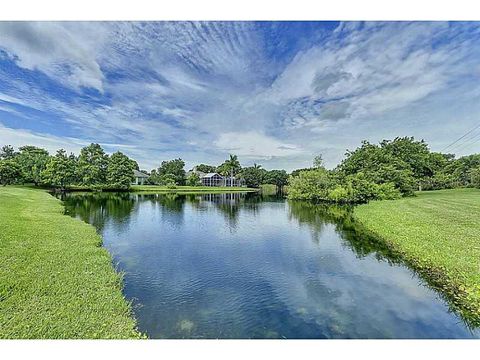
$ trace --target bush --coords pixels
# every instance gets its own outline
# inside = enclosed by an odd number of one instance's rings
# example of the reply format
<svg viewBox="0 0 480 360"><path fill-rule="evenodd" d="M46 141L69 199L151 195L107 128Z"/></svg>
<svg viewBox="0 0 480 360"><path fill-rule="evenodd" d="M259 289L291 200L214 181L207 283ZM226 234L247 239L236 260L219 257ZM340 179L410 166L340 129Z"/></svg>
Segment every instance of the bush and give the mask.
<svg viewBox="0 0 480 360"><path fill-rule="evenodd" d="M330 171L320 168L319 169L302 171L296 176L290 176L288 186L288 198L292 199L311 200L316 200L329 201L329 193L336 185L329 172Z"/></svg>
<svg viewBox="0 0 480 360"><path fill-rule="evenodd" d="M344 187L340 185L338 185L328 193L328 200L336 203L344 203L349 202L351 195L348 190Z"/></svg>
<svg viewBox="0 0 480 360"><path fill-rule="evenodd" d="M329 171L325 169L316 169L301 172L294 177L290 177L289 182L289 191L288 196L290 199L311 200L323 201L337 203L365 203L371 200L389 200L401 198L402 194L393 182L377 184L367 178L364 173L360 172L354 175L350 175L346 177L341 177L338 173Z"/></svg>
<svg viewBox="0 0 480 360"><path fill-rule="evenodd" d="M378 198L378 185L366 179L365 175L361 171L357 174L348 176L346 180L347 182L347 188L351 194L349 201L355 203L364 203Z"/></svg>
<svg viewBox="0 0 480 360"><path fill-rule="evenodd" d="M163 186L167 186L167 187L176 185L176 183L174 175L170 174L166 174L159 177L159 179L158 184Z"/></svg>
<svg viewBox="0 0 480 360"><path fill-rule="evenodd" d="M441 173L437 173L432 177L424 178L419 184L422 190L435 190L453 188L455 185L455 180L453 176L449 174Z"/></svg>
<svg viewBox="0 0 480 360"><path fill-rule="evenodd" d="M198 174L196 173L191 173L188 177L186 183L189 186L201 186L201 180Z"/></svg>
<svg viewBox="0 0 480 360"><path fill-rule="evenodd" d="M376 186L378 186L377 192L378 190L378 199L381 200L393 200L401 198L402 194L401 193L395 186L395 184L391 183L386 183L382 184Z"/></svg>

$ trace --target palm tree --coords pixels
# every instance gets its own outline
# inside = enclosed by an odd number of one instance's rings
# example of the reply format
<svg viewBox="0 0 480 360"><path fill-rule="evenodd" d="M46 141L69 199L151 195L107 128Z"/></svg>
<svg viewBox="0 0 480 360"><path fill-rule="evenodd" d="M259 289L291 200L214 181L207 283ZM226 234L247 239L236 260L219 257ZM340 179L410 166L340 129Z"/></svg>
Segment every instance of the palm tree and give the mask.
<svg viewBox="0 0 480 360"><path fill-rule="evenodd" d="M238 173L241 169L241 166L238 160L238 156L230 154L228 159L225 161L226 169L228 169L230 173L231 179L231 185L233 188L233 179L234 175Z"/></svg>

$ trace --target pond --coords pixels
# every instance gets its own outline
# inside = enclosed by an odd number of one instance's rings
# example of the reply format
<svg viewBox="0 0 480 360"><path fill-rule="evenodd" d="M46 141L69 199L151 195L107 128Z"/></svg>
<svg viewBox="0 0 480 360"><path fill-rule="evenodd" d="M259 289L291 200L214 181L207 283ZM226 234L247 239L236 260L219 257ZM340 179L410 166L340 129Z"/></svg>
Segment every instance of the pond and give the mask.
<svg viewBox="0 0 480 360"><path fill-rule="evenodd" d="M103 237L105 246L112 255L118 270L124 273L124 295L132 302L139 329L151 338L459 338L479 338L479 331L469 329L462 320L451 311L442 297L407 267L390 256L385 248L354 229L348 215L349 209L322 206L301 202L291 202L279 197L268 197L253 193L180 195L176 194L94 193L72 194L62 195L68 214L92 224Z"/></svg>

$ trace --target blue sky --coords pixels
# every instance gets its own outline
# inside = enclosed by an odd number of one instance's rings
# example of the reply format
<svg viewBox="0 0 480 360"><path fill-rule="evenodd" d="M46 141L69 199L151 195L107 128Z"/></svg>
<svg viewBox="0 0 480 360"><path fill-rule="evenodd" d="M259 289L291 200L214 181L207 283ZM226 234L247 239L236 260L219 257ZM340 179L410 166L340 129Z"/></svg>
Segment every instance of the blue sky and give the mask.
<svg viewBox="0 0 480 360"><path fill-rule="evenodd" d="M480 23L406 22L389 23L285 22L125 22L0 22L0 144L43 146L51 151L60 148L76 152L90 142L99 142L109 152L119 150L136 159L142 168L150 169L159 165L162 160L180 157L186 161L188 168L197 163L220 164L229 153L237 154L244 166L258 162L268 169L279 168L292 169L311 165L314 156L322 153L328 167L332 167L342 159L346 150L356 148L364 138L373 141L407 135L425 139L435 151L440 150L480 122ZM458 155L480 152L480 143L472 134L472 140L455 149Z"/></svg>

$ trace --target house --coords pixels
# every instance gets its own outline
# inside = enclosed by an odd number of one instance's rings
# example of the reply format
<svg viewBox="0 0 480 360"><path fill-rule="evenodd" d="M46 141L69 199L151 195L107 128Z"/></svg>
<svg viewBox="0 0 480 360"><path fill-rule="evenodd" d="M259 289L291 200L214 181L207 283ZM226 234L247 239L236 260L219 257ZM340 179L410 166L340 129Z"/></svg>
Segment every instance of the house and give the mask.
<svg viewBox="0 0 480 360"><path fill-rule="evenodd" d="M188 172L187 176L192 173L196 173L199 177L202 184L202 186L223 187L227 186L228 187L232 187L230 186L237 187L244 186L244 180L241 178L237 179L236 177L227 176L227 177L221 175L217 173L205 173L198 171L194 168L194 169Z"/></svg>
<svg viewBox="0 0 480 360"><path fill-rule="evenodd" d="M217 173L208 173L203 175L199 175L203 186L225 186L224 183L224 177Z"/></svg>
<svg viewBox="0 0 480 360"><path fill-rule="evenodd" d="M135 179L133 183L131 184L136 185L143 185L148 177L149 177L148 175L140 171L136 170L134 170L134 175Z"/></svg>
<svg viewBox="0 0 480 360"><path fill-rule="evenodd" d="M229 176L225 177L217 173L208 173L203 175L199 175L201 182L203 186L214 186L218 187L220 186L227 187L237 187L244 186L244 180Z"/></svg>

